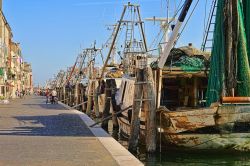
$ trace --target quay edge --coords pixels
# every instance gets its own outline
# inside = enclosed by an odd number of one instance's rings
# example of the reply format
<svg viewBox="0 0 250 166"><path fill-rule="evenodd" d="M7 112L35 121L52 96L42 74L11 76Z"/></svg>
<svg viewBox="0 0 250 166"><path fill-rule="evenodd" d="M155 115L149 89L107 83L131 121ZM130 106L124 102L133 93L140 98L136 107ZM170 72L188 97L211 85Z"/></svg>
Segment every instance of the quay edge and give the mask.
<svg viewBox="0 0 250 166"><path fill-rule="evenodd" d="M59 103L74 113L78 114L81 119L88 127L89 129L93 134L101 143L105 148L111 155L120 166L126 166L130 165L137 166L143 166L143 163L142 163L133 155L125 148L118 142L101 128L102 127L96 126L98 127L89 127L91 125L95 123L91 118L84 113L72 108L69 106L61 102L59 102Z"/></svg>

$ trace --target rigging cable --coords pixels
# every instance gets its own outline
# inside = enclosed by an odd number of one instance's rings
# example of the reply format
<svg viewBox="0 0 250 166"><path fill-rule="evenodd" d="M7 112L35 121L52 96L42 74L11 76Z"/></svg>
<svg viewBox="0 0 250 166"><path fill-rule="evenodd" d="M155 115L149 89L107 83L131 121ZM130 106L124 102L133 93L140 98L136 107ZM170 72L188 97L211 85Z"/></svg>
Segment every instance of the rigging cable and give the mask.
<svg viewBox="0 0 250 166"><path fill-rule="evenodd" d="M200 0L197 0L197 1L191 13L190 14L190 15L187 20L180 33L174 45L174 47L181 36L190 19L194 12Z"/></svg>
<svg viewBox="0 0 250 166"><path fill-rule="evenodd" d="M207 15L206 17L207 13L207 0L205 0L205 4L204 17L204 29L203 36L205 36L206 32L206 19Z"/></svg>
<svg viewBox="0 0 250 166"><path fill-rule="evenodd" d="M179 4L178 5L177 10L174 12L176 12L173 18L176 18L177 14L179 13L184 6L184 2L182 6L180 6L183 0L181 0ZM164 40L163 39L163 38L167 32L168 31L164 31L164 33L160 41ZM172 19L169 23L169 24L175 21L175 19Z"/></svg>
<svg viewBox="0 0 250 166"><path fill-rule="evenodd" d="M157 39L160 38L160 37L162 30L161 28L159 32L153 41L150 46L151 50L150 48L148 52L151 52L153 50L158 50L158 48L152 49L153 46L156 47L155 45L160 43L163 39L163 38L167 32L168 31L164 31L162 36L160 40L159 41L160 42L155 42L159 40ZM173 21L174 23L174 21L177 16L177 15L181 10L184 6L184 4L182 4L182 1L184 0L181 0L179 4L178 3L178 7L177 10L176 10L172 20L168 22L169 26Z"/></svg>

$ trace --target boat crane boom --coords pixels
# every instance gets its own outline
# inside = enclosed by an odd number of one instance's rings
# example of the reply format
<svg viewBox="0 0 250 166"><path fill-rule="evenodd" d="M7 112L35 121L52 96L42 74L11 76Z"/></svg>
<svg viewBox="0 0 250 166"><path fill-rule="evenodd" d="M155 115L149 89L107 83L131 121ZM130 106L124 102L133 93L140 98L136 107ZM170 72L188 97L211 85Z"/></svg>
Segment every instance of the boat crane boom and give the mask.
<svg viewBox="0 0 250 166"><path fill-rule="evenodd" d="M184 4L183 8L179 17L175 26L168 42L165 47L163 51L163 53L160 57L158 63L158 68L162 69L164 66L167 59L169 55L171 50L173 47L178 36L179 28L180 30L182 23L183 25L184 20L191 5L193 0L186 0Z"/></svg>

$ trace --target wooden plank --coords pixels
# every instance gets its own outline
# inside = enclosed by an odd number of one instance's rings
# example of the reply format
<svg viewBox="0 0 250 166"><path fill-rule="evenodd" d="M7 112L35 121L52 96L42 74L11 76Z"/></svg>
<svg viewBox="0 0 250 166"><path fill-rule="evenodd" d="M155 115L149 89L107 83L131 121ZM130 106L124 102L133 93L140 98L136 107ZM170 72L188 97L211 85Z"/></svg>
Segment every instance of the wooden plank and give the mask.
<svg viewBox="0 0 250 166"><path fill-rule="evenodd" d="M135 84L134 86L135 80L131 80L127 79L126 81L127 83L124 97L123 101L123 105L125 105L122 107L127 107L131 105L133 105L134 99L134 94Z"/></svg>
<svg viewBox="0 0 250 166"><path fill-rule="evenodd" d="M123 94L125 91L124 90L126 81L124 80L126 79L123 79L119 88L118 92L117 101L117 105L121 104L122 102L122 98Z"/></svg>

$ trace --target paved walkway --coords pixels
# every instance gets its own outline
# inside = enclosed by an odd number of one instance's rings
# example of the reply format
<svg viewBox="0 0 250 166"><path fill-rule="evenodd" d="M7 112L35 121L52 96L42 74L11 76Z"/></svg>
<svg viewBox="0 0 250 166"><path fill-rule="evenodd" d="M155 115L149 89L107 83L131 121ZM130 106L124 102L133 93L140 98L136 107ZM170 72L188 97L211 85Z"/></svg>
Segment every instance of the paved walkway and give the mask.
<svg viewBox="0 0 250 166"><path fill-rule="evenodd" d="M133 164L139 165L141 164L122 147L110 137L100 128L89 129L86 124L93 123L87 116L74 110L70 110L60 104L54 105L44 103L45 99L41 97L30 97L26 99L18 99L12 102L8 105L0 105L0 165L47 165L55 165L66 166L80 165L84 166L93 165L97 166L99 165L106 166ZM86 123L82 121L86 119Z"/></svg>

